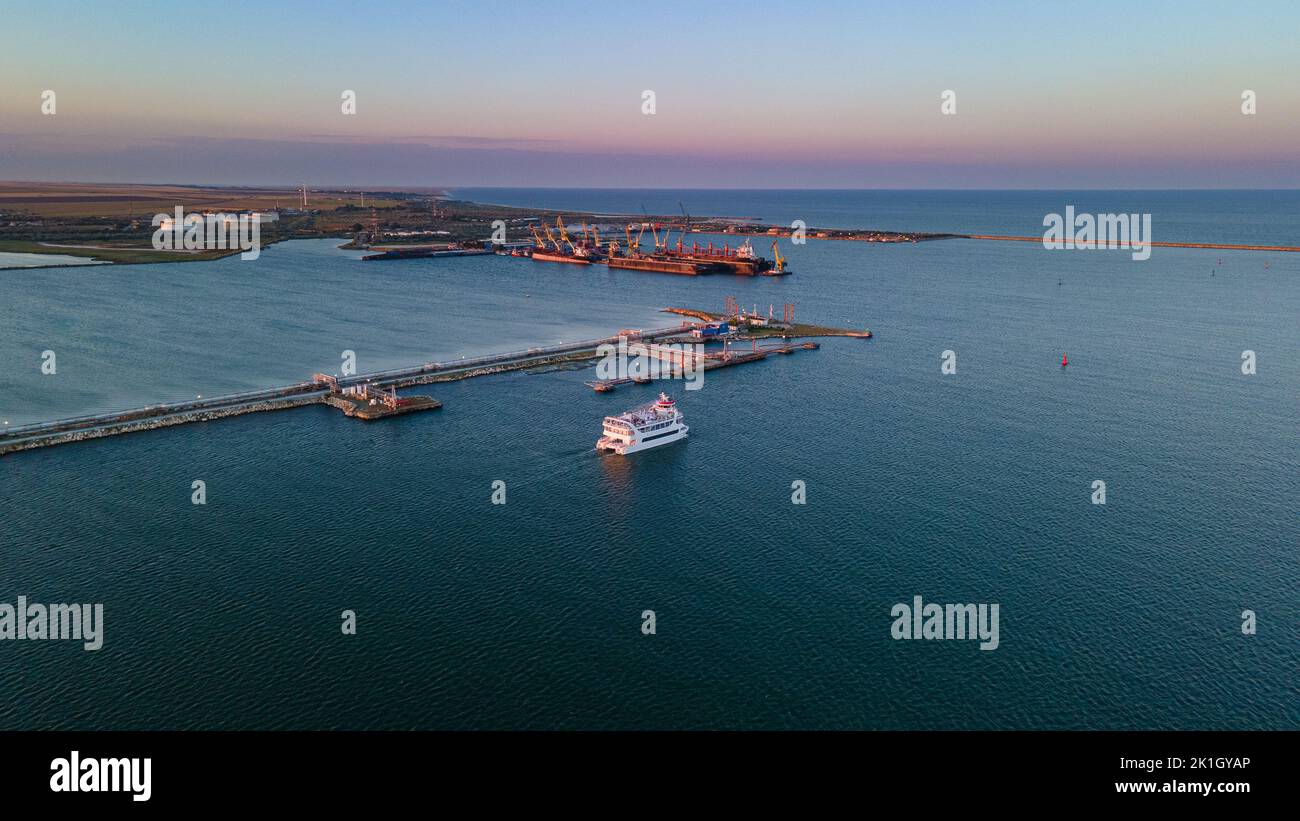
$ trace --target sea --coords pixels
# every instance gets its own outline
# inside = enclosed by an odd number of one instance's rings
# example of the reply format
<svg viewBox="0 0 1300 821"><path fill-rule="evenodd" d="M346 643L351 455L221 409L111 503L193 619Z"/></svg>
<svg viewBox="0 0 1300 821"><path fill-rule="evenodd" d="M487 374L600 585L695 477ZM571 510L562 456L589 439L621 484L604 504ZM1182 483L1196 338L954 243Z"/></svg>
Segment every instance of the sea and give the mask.
<svg viewBox="0 0 1300 821"><path fill-rule="evenodd" d="M369 262L323 238L276 243L254 260L0 270L0 419L12 425L291 383L355 357L361 372L673 325L665 306L721 311L727 298L762 314L792 305L796 321L873 331L872 339L823 338L819 349L707 373L699 391L676 382L592 392L593 368L510 373L411 389L442 400L444 409L366 424L314 405L0 456L0 603L102 603L103 648L89 652L77 641L4 640L0 629L0 729L1287 729L1300 728L1300 455L1296 438L1300 253L1161 248L1139 261L1126 250L1046 250L1041 244L957 239L897 244L781 240L790 277L684 277L551 264L501 256ZM731 216L838 228L1039 235L1050 212L1151 213L1155 241L1300 245L1300 191L1106 192L693 191L457 189L450 196L497 204L603 212ZM686 441L621 459L594 452L603 416L649 401L668 389L691 427ZM895 612L918 597L926 603L998 605L998 641L896 638Z"/></svg>

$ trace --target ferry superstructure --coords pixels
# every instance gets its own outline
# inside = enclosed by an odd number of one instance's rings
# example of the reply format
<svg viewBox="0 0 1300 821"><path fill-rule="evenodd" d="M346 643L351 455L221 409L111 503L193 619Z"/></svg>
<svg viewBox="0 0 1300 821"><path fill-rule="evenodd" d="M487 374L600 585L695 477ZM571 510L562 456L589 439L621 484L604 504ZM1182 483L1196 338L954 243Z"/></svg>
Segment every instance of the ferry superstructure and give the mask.
<svg viewBox="0 0 1300 821"><path fill-rule="evenodd" d="M611 451L621 456L677 441L686 437L689 429L683 422L683 416L673 400L666 393L661 393L657 401L614 416L605 417L603 425L604 435L596 443L597 451Z"/></svg>

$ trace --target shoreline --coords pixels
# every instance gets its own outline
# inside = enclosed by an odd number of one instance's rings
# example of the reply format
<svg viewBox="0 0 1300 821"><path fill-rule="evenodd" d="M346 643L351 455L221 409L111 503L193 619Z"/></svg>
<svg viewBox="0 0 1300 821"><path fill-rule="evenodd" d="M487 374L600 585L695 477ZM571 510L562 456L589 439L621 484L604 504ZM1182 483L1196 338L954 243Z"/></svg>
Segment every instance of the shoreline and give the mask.
<svg viewBox="0 0 1300 821"><path fill-rule="evenodd" d="M872 237L844 236L807 236L808 241L847 242L888 245L914 244L947 240L970 240L992 242L1044 243L1043 237L946 233L909 235L906 239L880 239ZM216 261L242 253L238 248L213 256L183 256L176 258L152 260L104 260L88 254L83 257L91 262L38 265L24 265L0 266L0 272L6 272L68 268L101 268L107 266L122 266L195 263ZM1147 241L1150 247L1210 250L1300 253L1300 246L1240 244L1229 243ZM760 231L721 231L691 227L687 233L758 238L788 239L791 235L787 228L785 233L776 234ZM276 239L261 245L263 251L276 244L292 240L331 239L344 239L337 234L314 237L292 237ZM367 250L362 246L356 245L354 240L348 240L335 247L339 250ZM1106 250L1107 246L1094 243L1077 246L1079 250ZM28 253L42 256L44 252L22 251L8 253ZM120 249L124 251L151 251L154 249ZM51 251L50 255L79 256L71 253L56 254ZM61 251L76 250L62 247ZM864 232L878 235L883 232ZM808 228L809 232L820 229Z"/></svg>
<svg viewBox="0 0 1300 821"><path fill-rule="evenodd" d="M767 240L791 239L793 228L743 217L635 214L531 208L453 199L447 188L438 193L421 195L389 193L381 212L371 209L369 220L350 200L357 192L315 191L314 196L345 204L306 213L262 242L262 249L290 239L340 239L339 249L362 250L385 243L385 235L393 235L401 247L400 238L408 232L439 234L439 241L483 248L502 219L517 232L559 218L571 225L649 225L689 234ZM163 264L211 261L238 254L240 250L201 250L191 254L161 252L149 247L117 247L102 244L108 237L78 235L76 241L59 236L46 240L27 238L0 239L0 250L37 257L46 254L83 259L89 262L43 264L29 257L27 265L0 266L0 271L33 270L111 265ZM817 240L882 244L917 244L923 241L966 239L990 242L1043 243L1042 237L955 231L909 231L805 226L801 229L803 241ZM1150 247L1291 253L1300 252L1300 245L1199 241L1149 241ZM70 214L44 218L46 235L83 223L85 218ZM365 192L375 200L382 194Z"/></svg>
<svg viewBox="0 0 1300 821"><path fill-rule="evenodd" d="M0 252L18 254L30 254L34 256L70 256L93 261L88 262L38 265L0 266L0 272L28 270L45 270L59 268L94 268L99 267L209 262L221 260L244 252L239 248L224 250L218 254L209 254L207 250L180 254L174 251L157 251L151 248L119 248L103 247L91 249L88 245L85 250L106 250L119 252L158 253L169 253L178 254L176 258L165 258L153 260L111 260L101 259L92 254L81 255L64 252L68 250L76 250L77 246L48 246L60 248L60 252L28 251L7 251L0 246ZM294 237L278 238L260 244L259 251L264 251L274 245L292 239L330 239L329 235L318 237Z"/></svg>

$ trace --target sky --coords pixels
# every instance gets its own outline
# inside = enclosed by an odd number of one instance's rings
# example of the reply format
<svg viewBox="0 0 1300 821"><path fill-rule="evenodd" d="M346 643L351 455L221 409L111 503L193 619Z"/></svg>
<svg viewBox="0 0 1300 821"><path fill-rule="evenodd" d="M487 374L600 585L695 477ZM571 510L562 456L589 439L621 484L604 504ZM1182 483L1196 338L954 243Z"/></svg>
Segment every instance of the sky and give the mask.
<svg viewBox="0 0 1300 821"><path fill-rule="evenodd" d="M517 3L471 2L95 3L7 0L0 32L0 179L286 185L782 188L1300 188L1300 2L1272 2L801 2ZM1256 114L1242 113L1244 91L1254 91ZM355 92L355 114L343 114L343 92ZM42 94L54 91L55 113L42 114ZM946 90L955 94L955 114L940 110ZM644 91L654 91L654 114L644 113Z"/></svg>

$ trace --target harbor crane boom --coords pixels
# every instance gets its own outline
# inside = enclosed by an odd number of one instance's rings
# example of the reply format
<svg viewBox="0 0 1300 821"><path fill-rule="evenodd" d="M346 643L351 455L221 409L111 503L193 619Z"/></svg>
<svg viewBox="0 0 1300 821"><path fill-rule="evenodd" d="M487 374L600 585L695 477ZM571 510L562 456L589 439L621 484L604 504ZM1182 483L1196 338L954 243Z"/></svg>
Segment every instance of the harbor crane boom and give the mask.
<svg viewBox="0 0 1300 821"><path fill-rule="evenodd" d="M557 215L556 223L560 236L564 243L568 245L571 252L576 251L576 249L569 237L565 228L562 217ZM562 250L558 245L556 250Z"/></svg>

